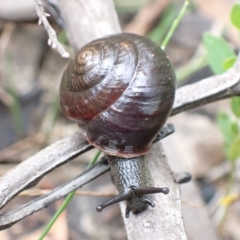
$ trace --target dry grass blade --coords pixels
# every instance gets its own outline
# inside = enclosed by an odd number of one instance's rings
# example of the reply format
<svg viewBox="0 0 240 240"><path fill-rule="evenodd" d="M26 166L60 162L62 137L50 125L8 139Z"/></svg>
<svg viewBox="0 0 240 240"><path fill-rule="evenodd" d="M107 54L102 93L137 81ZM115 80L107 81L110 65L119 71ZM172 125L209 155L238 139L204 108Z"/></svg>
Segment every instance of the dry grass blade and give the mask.
<svg viewBox="0 0 240 240"><path fill-rule="evenodd" d="M77 190L75 193L75 195L83 196L100 197L111 197L117 195L113 192L99 192L87 191L83 191ZM37 196L35 197L46 195L51 193L52 191L53 190L43 189L29 189L20 193L19 196L25 196L30 197Z"/></svg>

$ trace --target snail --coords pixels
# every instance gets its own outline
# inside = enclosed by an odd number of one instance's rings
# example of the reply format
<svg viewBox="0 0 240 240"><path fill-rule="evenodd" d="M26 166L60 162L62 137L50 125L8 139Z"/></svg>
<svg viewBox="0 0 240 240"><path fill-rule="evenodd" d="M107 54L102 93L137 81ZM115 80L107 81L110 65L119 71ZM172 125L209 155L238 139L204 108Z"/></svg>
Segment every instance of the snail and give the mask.
<svg viewBox="0 0 240 240"><path fill-rule="evenodd" d="M103 152L107 158L114 183L120 194L97 207L97 211L101 211L106 207L114 203L126 200L127 204L125 217L129 217L129 212L138 213L146 209L150 206L155 207L152 193L159 193L168 194L169 190L167 187L160 188L152 187L150 175L145 165L145 155L150 149L155 138L164 125L171 111L175 94L175 75L171 63L163 50L155 43L145 37L127 33L121 33L104 37L93 41L83 47L70 62L63 74L60 89L60 105L63 113L71 119L77 122L83 135L88 142Z"/></svg>

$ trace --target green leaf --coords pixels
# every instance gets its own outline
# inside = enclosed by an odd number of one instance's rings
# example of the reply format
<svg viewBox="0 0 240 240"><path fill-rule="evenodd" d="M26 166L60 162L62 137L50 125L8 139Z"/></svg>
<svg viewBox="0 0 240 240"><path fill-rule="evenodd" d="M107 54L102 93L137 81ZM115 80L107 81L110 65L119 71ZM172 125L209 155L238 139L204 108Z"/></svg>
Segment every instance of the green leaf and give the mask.
<svg viewBox="0 0 240 240"><path fill-rule="evenodd" d="M228 44L222 37L218 37L213 35L209 33L205 33L203 38L205 47L207 51L207 56L209 64L212 70L215 74L220 74L224 72L225 72L225 70L223 64L226 59L235 56L235 54L231 48Z"/></svg>
<svg viewBox="0 0 240 240"><path fill-rule="evenodd" d="M232 144L232 143L236 136L233 133L231 128L232 124L232 122L229 116L225 113L219 113L218 115L217 122L221 132L224 138L225 142L227 145Z"/></svg>
<svg viewBox="0 0 240 240"><path fill-rule="evenodd" d="M234 97L232 98L231 99L231 107L233 112L236 117L240 117L240 97Z"/></svg>
<svg viewBox="0 0 240 240"><path fill-rule="evenodd" d="M223 66L225 70L227 70L231 68L234 64L236 62L237 56L232 56L228 58L223 62Z"/></svg>
<svg viewBox="0 0 240 240"><path fill-rule="evenodd" d="M229 154L230 160L234 161L238 159L240 156L240 136L238 136L233 143L230 148Z"/></svg>
<svg viewBox="0 0 240 240"><path fill-rule="evenodd" d="M238 123L237 122L233 122L231 125L231 129L233 133L233 134L238 135L239 131Z"/></svg>
<svg viewBox="0 0 240 240"><path fill-rule="evenodd" d="M231 18L232 24L239 29L240 29L240 3L235 3L233 7L232 8L230 16Z"/></svg>

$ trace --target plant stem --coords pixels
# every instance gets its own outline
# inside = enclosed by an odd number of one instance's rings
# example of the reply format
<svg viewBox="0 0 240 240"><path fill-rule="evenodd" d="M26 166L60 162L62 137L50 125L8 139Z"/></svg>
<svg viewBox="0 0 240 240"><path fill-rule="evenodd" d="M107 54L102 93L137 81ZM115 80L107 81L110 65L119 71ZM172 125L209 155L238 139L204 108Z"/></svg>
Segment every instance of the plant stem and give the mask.
<svg viewBox="0 0 240 240"><path fill-rule="evenodd" d="M185 0L184 4L179 14L179 15L174 21L170 29L161 46L162 49L164 50L171 38L176 29L180 22L183 17L189 3L189 1L187 0Z"/></svg>

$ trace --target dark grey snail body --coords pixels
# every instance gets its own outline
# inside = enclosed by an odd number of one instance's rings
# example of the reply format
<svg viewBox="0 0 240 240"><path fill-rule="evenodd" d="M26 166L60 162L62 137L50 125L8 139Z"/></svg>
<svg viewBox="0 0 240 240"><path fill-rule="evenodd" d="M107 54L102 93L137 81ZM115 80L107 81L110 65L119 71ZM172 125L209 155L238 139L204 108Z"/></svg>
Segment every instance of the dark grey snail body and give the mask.
<svg viewBox="0 0 240 240"><path fill-rule="evenodd" d="M144 156L150 149L153 141L158 133L162 128L170 113L173 104L175 92L175 76L168 58L158 45L144 37L132 34L122 33L95 40L83 47L69 64L63 75L60 91L60 100L63 113L70 118L77 121L84 136L91 144L100 149L107 155L114 181L119 191L118 196L97 207L98 212L108 205L127 199L126 217L130 211L135 213L145 210L149 205L155 206L149 194L159 192L168 193L168 188L154 188L150 186L149 175L145 167Z"/></svg>
<svg viewBox="0 0 240 240"><path fill-rule="evenodd" d="M145 159L145 155L141 156L127 159L119 157L112 156L108 155L108 162L110 166L113 179L114 183L118 190L121 194L117 196L116 200L119 201L119 196L124 196L122 200L127 200L126 213L125 215L128 219L130 211L134 213L138 213L146 209L149 205L154 207L153 199L151 195L147 195L147 190L150 190L150 193L155 193L151 191L161 192L166 194L170 191L166 188L159 189L150 187L152 184L150 174L146 166ZM114 198L109 200L112 202L105 202L104 207L110 203L113 204ZM102 205L96 209L98 210L102 210L103 205Z"/></svg>

